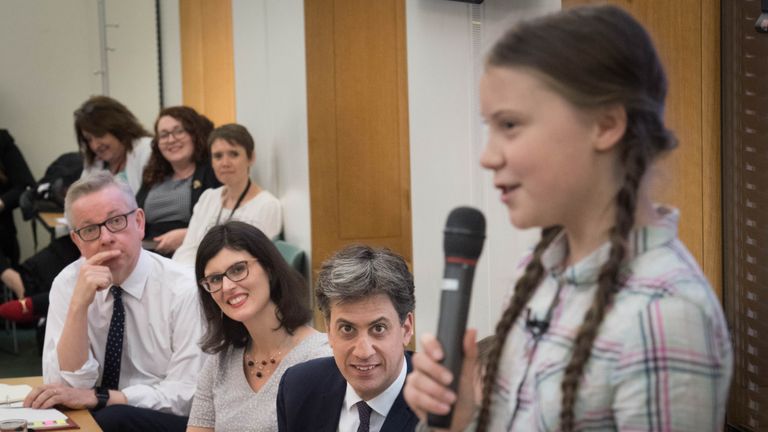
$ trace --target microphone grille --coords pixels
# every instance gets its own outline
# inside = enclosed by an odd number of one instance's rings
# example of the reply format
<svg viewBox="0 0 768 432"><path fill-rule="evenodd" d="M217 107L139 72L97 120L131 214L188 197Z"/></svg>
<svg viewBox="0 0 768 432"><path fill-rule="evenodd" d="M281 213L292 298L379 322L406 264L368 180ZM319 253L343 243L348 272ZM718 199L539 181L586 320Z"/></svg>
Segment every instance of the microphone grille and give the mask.
<svg viewBox="0 0 768 432"><path fill-rule="evenodd" d="M480 255L484 243L486 224L484 216L479 210L469 207L456 207L448 216L444 232L444 251L446 256L452 256L465 258L476 260Z"/></svg>

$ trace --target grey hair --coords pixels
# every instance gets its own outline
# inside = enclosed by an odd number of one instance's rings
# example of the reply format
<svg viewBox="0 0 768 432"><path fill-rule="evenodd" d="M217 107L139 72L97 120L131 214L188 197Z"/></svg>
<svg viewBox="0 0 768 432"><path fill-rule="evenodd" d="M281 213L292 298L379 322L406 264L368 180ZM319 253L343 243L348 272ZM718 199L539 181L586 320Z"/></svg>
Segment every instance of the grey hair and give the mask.
<svg viewBox="0 0 768 432"><path fill-rule="evenodd" d="M105 170L96 170L87 174L70 186L65 197L64 210L65 217L69 223L70 227L74 228L71 211L74 202L83 197L100 191L109 187L114 187L119 190L125 199L125 203L132 209L138 207L135 197L131 188L125 183L116 180L112 174Z"/></svg>
<svg viewBox="0 0 768 432"><path fill-rule="evenodd" d="M389 297L402 324L405 320L408 314L414 311L415 305L414 286L413 277L404 259L399 255L385 248L374 248L363 245L353 245L342 249L322 264L315 290L317 302L326 319L330 320L330 302L352 302L382 293Z"/></svg>

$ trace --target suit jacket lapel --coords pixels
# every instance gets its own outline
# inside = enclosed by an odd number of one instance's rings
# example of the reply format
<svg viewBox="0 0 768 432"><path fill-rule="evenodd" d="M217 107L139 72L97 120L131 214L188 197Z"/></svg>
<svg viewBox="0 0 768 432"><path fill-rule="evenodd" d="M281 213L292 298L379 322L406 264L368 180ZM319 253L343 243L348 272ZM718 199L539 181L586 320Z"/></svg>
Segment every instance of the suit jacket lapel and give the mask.
<svg viewBox="0 0 768 432"><path fill-rule="evenodd" d="M418 422L418 419L405 402L403 396L403 389L401 389L388 414L382 427L381 432L392 432L409 431L414 430ZM406 352L407 373L412 372L411 352Z"/></svg>
<svg viewBox="0 0 768 432"><path fill-rule="evenodd" d="M418 419L405 402L401 393L395 401L382 427L381 432L409 431L413 430L418 422Z"/></svg>
<svg viewBox="0 0 768 432"><path fill-rule="evenodd" d="M328 372L328 378L326 381L326 391L322 393L315 407L316 411L311 417L319 423L311 426L313 430L325 432L337 432L340 415L346 391L346 382L334 363L332 367Z"/></svg>

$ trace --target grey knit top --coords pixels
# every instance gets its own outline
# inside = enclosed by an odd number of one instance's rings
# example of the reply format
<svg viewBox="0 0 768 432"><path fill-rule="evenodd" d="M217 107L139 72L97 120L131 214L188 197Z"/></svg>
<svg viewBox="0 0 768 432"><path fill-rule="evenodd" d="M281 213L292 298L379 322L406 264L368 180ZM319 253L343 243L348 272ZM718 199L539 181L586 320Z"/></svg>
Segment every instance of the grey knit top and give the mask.
<svg viewBox="0 0 768 432"><path fill-rule="evenodd" d="M153 186L148 193L144 205L145 212L148 223L157 223L171 221L189 221L191 217L191 186L192 176L185 179L176 180L169 177L164 181Z"/></svg>
<svg viewBox="0 0 768 432"><path fill-rule="evenodd" d="M315 333L305 338L285 356L271 376L258 392L254 392L248 383L243 366L243 348L231 348L219 354L209 356L198 378L197 389L193 401L188 426L215 428L216 432L231 431L277 431L276 400L280 379L287 368L294 365L314 358L330 356L332 352L325 333Z"/></svg>

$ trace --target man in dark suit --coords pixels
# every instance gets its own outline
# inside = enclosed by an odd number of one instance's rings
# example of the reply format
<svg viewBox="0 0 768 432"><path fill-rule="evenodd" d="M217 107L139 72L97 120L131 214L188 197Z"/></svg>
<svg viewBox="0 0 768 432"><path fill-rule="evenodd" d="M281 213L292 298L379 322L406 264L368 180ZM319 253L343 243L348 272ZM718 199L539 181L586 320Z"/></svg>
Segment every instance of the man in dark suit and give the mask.
<svg viewBox="0 0 768 432"><path fill-rule="evenodd" d="M415 305L413 278L403 258L386 249L375 249L365 246L353 246L342 250L323 264L316 288L316 297L327 324L329 341L332 347L334 356L312 360L289 368L282 377L277 398L278 431L286 432L321 431L364 432L413 431L419 420L403 400L402 391L406 374L411 371L410 354L404 351L413 334L413 313Z"/></svg>

